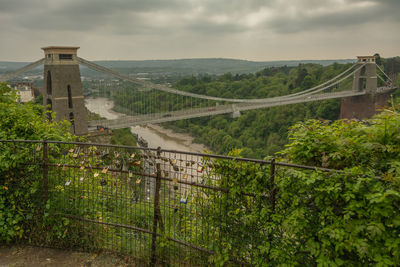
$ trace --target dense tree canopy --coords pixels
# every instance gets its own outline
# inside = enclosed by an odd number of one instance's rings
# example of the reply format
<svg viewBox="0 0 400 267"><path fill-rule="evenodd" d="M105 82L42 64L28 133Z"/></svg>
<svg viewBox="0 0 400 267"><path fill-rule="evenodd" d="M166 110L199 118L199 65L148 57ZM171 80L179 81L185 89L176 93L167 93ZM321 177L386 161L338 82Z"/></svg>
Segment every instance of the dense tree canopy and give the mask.
<svg viewBox="0 0 400 267"><path fill-rule="evenodd" d="M243 156L261 158L279 151L287 141L287 130L293 123L313 118L320 118L328 120L334 120L338 118L340 109L340 100L329 100L317 102L291 105L243 112L239 118L233 119L230 115L201 118L170 123L166 124L175 128L189 130L196 138L198 142L204 143L217 153L227 153L233 148L243 148ZM335 76L349 67L350 65L344 65L334 64L328 67L312 64L306 64L295 67L286 67L264 69L254 74L233 75L227 74L217 77L206 76L202 77L190 77L179 81L176 85L179 89L196 93L223 97L240 98L264 98L278 96L298 92L319 84ZM332 90L342 90L350 87L350 80L339 87Z"/></svg>

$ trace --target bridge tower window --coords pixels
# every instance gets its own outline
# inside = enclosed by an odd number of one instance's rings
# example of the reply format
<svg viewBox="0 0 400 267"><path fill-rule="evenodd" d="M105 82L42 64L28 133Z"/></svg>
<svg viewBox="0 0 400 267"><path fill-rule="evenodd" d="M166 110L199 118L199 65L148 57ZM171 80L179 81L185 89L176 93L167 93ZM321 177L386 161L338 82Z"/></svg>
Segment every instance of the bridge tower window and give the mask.
<svg viewBox="0 0 400 267"><path fill-rule="evenodd" d="M73 59L73 55L71 54L59 54L59 59L62 60L71 60Z"/></svg>
<svg viewBox="0 0 400 267"><path fill-rule="evenodd" d="M68 106L69 108L73 108L72 100L71 87L70 85L67 86L68 100Z"/></svg>
<svg viewBox="0 0 400 267"><path fill-rule="evenodd" d="M47 108L46 106L47 111L52 111L52 101L51 99L47 99L47 104L46 102ZM52 117L51 116L51 112L48 112L47 115L48 121L51 121Z"/></svg>
<svg viewBox="0 0 400 267"><path fill-rule="evenodd" d="M75 133L75 129L74 116L73 112L70 112L69 115L69 119L71 123L72 131L74 133Z"/></svg>
<svg viewBox="0 0 400 267"><path fill-rule="evenodd" d="M47 81L46 83L47 95L52 95L52 83L51 74L49 70L47 73Z"/></svg>

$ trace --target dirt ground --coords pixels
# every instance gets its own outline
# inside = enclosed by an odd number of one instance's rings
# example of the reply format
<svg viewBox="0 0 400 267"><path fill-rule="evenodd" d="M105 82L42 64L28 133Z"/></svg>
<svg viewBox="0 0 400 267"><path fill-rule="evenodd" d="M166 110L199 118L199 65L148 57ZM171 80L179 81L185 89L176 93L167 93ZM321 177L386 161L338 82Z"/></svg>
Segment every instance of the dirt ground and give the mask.
<svg viewBox="0 0 400 267"><path fill-rule="evenodd" d="M106 253L98 253L100 254L77 252L72 251L55 249L43 248L28 246L15 245L11 246L0 246L0 267L48 267L52 266L61 267L73 266L82 267L119 267L136 266L131 260Z"/></svg>

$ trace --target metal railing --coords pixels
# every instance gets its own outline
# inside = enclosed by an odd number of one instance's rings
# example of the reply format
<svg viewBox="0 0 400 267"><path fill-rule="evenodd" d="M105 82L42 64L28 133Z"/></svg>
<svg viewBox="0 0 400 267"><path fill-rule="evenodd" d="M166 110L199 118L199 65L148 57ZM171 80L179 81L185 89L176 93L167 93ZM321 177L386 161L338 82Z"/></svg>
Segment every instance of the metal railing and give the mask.
<svg viewBox="0 0 400 267"><path fill-rule="evenodd" d="M231 255L232 265L251 265L252 251L252 242L261 242L256 229L247 229L248 237L236 236L232 226L228 222L229 215L223 197L232 195L229 177L241 173L249 179L260 179L260 186L264 187L263 202L271 206L271 213L275 212L276 193L275 180L282 175L282 168L299 168L310 171L339 172L335 170L270 161L171 150L75 142L45 141L0 140L0 151L8 149L16 154L24 151L28 156L22 166L14 167L22 169L26 166L34 166L42 185L43 209L49 202L51 207L49 212L59 220L71 220L75 226L66 233L67 244L54 243L50 246L64 246L88 250L107 250L132 256L146 265L169 264L175 266L201 266L208 265L208 257L214 254L216 247L224 247L224 238L237 239L238 255ZM245 183L240 195L244 196L250 208L260 204L252 191L245 189ZM233 233L229 237L217 235L216 230L221 226ZM214 225L209 224L209 216L215 216ZM45 244L44 240L39 240L35 243ZM249 227L238 222L238 226Z"/></svg>

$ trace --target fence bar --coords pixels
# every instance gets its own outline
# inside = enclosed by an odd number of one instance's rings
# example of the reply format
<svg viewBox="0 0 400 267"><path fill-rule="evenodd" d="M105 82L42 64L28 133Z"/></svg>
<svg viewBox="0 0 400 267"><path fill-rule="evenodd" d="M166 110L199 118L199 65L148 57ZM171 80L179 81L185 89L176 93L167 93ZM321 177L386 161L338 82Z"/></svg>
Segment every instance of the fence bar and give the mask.
<svg viewBox="0 0 400 267"><path fill-rule="evenodd" d="M178 183L188 185L202 188L209 189L216 191L228 192L230 190L228 189L205 185L194 182L189 182L181 180L177 180ZM143 175L143 173L141 172L132 171L116 169L109 168L107 171L109 172L120 173L125 173L130 174L128 173L139 175ZM65 164L61 165L59 164L49 163L48 166L50 166L60 168L65 167L79 169L83 166L81 165L75 165ZM88 168L94 170L100 170L104 169L103 167L89 166L85 166ZM169 181L173 181L173 179L171 178L165 177L160 174L159 178L162 180ZM146 177L158 178L157 177L157 175L147 174L146 173ZM248 193L243 193L246 195L250 196L254 196L254 194Z"/></svg>
<svg viewBox="0 0 400 267"><path fill-rule="evenodd" d="M273 213L275 210L275 173L275 159L272 159L270 167L270 175L269 188L270 202L272 210Z"/></svg>
<svg viewBox="0 0 400 267"><path fill-rule="evenodd" d="M133 226L109 222L104 222L90 219L73 215L72 215L60 213L56 215L60 215L64 217L82 221L90 222L98 224L111 226L129 229L154 235L154 233L154 232L138 227ZM183 241L173 238L169 237L165 237L169 240L182 245L210 254L215 254L215 252ZM158 233L155 233L158 236L162 236Z"/></svg>
<svg viewBox="0 0 400 267"><path fill-rule="evenodd" d="M218 255L218 247L225 237L232 238L232 247L237 253L230 255L228 264L235 266L251 266L255 252L251 251L260 242L268 242L272 249L275 245L276 231L274 214L276 214L280 197L280 188L276 181L280 176L292 174L284 170L290 168L305 169L307 173L318 171L328 171L334 173L343 173L336 170L278 162L274 159L267 161L179 151L137 147L87 143L40 140L0 140L0 143L8 143L15 153L21 143L21 149L35 149L34 161L28 159L22 163L22 169L27 165L33 165L43 172L42 192L38 194L40 205L45 205L48 200L56 200L60 203L51 207L50 213L76 220L72 227L84 225L84 229L71 228L71 233L77 233L77 240L73 239L71 245L99 249L106 249L125 254L135 255L151 266L166 264L173 266L206 266L209 255ZM255 170L263 172L262 176L267 182L258 194L246 188L240 193L250 209L266 206L269 212L263 221L250 226L241 220L231 221L228 216L232 207L231 202L224 202L223 195L231 197L232 187L220 183L225 174L229 178L232 171L244 171L238 175L252 176L253 167L247 172L247 165L255 166ZM262 262L273 265L273 258L270 250L264 252ZM227 169L225 165L219 164L221 158L243 168ZM215 248L210 241L214 236L214 232L220 235ZM262 236L256 237L258 229L263 226ZM163 246L161 240L169 240L168 246ZM214 218L215 226L207 223ZM238 232L232 231L237 226ZM243 232L239 227L245 227Z"/></svg>
<svg viewBox="0 0 400 267"><path fill-rule="evenodd" d="M48 197L48 144L46 140L43 140L43 195L44 203L47 203Z"/></svg>
<svg viewBox="0 0 400 267"><path fill-rule="evenodd" d="M160 149L160 152L174 153L178 153L184 155L189 155L203 157L207 157L215 159L219 159L236 160L242 162L251 162L261 164L271 164L271 161L259 160L260 159L242 158L229 156L210 154L182 151L174 150ZM132 146L128 146L107 144L93 143L73 142L55 141L51 141L47 140L46 143L59 144L66 144L82 146L91 146L112 148L129 149L136 149L144 151L157 151L157 148L147 148ZM308 166L304 165L281 162L275 162L276 165L296 168L314 170L318 170L326 172L347 173L346 171L313 166ZM40 143L44 141L38 140L6 140L0 139L0 142L31 143ZM377 177L380 179L382 177Z"/></svg>
<svg viewBox="0 0 400 267"><path fill-rule="evenodd" d="M156 183L154 193L154 202L153 223L152 243L151 248L151 266L155 266L156 264L156 253L157 231L157 224L160 223L160 227L163 228L162 219L161 221L160 202L160 197L161 181L160 176L161 178L161 167L159 161L157 161L156 166ZM157 152L157 158L160 158L161 153L161 149L162 148L158 147Z"/></svg>

